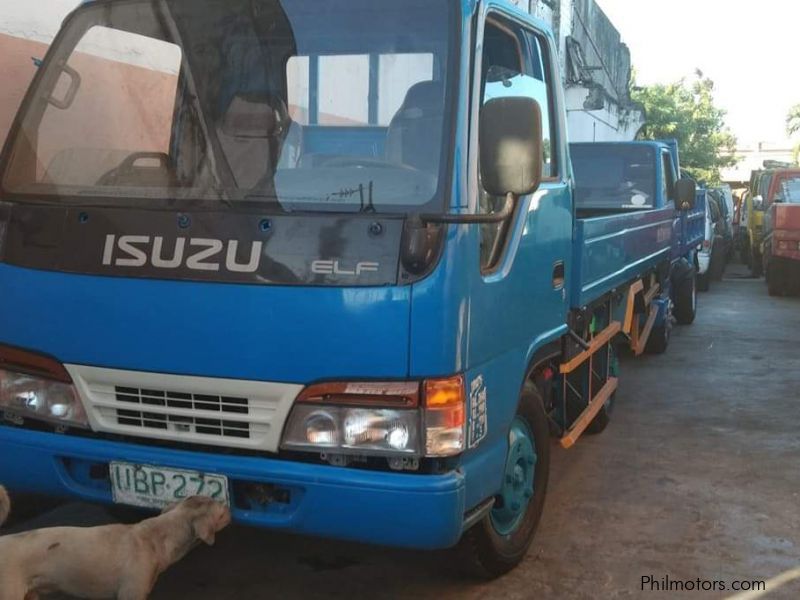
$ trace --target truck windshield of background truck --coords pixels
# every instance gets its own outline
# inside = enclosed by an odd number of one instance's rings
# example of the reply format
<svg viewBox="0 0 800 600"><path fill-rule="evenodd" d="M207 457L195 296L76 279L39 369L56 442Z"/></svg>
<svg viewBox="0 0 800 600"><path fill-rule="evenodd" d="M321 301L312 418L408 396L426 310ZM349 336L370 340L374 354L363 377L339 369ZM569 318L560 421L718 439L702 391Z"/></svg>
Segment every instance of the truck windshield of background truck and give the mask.
<svg viewBox="0 0 800 600"><path fill-rule="evenodd" d="M800 177L792 177L783 180L776 194L775 201L785 203L800 204Z"/></svg>
<svg viewBox="0 0 800 600"><path fill-rule="evenodd" d="M449 142L451 89L456 83L451 67L456 34L454 3L443 0L349 0L345 3L324 0L120 0L86 5L68 19L27 102L7 160L3 185L5 192L50 201L74 201L136 206L173 206L174 201L257 202L285 210L401 212L442 207Z"/></svg>
<svg viewBox="0 0 800 600"><path fill-rule="evenodd" d="M653 208L656 190L656 165L655 148L644 145L638 146L606 144L576 144L571 146L571 154L575 180L575 200L577 209L629 210Z"/></svg>

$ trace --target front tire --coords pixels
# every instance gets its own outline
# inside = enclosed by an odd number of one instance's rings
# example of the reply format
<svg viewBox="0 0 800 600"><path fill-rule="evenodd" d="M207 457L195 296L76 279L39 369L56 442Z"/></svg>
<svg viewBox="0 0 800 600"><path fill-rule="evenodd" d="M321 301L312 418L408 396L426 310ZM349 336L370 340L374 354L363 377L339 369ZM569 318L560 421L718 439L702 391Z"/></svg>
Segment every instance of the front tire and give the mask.
<svg viewBox="0 0 800 600"><path fill-rule="evenodd" d="M549 424L543 405L541 394L534 384L526 384L521 396L517 412L509 432L509 451L503 476L502 487L496 498L495 506L483 519L465 533L459 545L459 550L465 555L472 572L484 577L496 578L510 571L523 560L532 542L543 511L549 476L550 453Z"/></svg>
<svg viewBox="0 0 800 600"><path fill-rule="evenodd" d="M766 280L769 296L774 297L783 296L786 291L784 280L782 276L783 275L777 267L768 263L766 271Z"/></svg>

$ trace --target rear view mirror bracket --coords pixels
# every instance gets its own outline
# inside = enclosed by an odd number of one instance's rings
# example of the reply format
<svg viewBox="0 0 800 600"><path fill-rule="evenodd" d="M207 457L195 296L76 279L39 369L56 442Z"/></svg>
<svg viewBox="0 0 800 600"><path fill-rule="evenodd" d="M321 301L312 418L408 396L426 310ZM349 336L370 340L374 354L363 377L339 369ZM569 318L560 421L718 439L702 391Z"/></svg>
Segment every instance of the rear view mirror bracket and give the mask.
<svg viewBox="0 0 800 600"><path fill-rule="evenodd" d="M510 192L506 194L506 199L504 204L500 211L489 213L460 215L462 214L421 214L411 218L418 218L422 223L439 224L494 224L504 222L513 215L517 198L515 194Z"/></svg>
<svg viewBox="0 0 800 600"><path fill-rule="evenodd" d="M50 104L62 110L68 109L74 101L81 84L81 75L74 69L65 63L60 66L60 72L67 75L70 80L69 86L63 98L59 99L51 94L48 100Z"/></svg>

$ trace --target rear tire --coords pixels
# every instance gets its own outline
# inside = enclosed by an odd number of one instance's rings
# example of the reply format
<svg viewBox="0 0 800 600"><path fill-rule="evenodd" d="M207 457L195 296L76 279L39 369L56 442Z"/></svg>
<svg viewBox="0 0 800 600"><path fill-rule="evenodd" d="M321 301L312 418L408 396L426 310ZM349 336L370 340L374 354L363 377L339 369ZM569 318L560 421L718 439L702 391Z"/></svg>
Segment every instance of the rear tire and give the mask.
<svg viewBox="0 0 800 600"><path fill-rule="evenodd" d="M697 276L697 290L701 292L708 292L710 289L710 279L707 272L706 274L702 274Z"/></svg>
<svg viewBox="0 0 800 600"><path fill-rule="evenodd" d="M550 451L549 426L540 391L532 384L526 384L521 396L516 416L509 432L509 452L503 477L503 486L498 495L495 506L484 518L464 534L458 549L470 566L470 572L486 578L496 578L510 571L523 560L532 542L543 511L549 475Z"/></svg>
<svg viewBox="0 0 800 600"><path fill-rule="evenodd" d="M752 276L757 278L763 276L763 267L762 258L761 254L753 250L751 253L750 269Z"/></svg>
<svg viewBox="0 0 800 600"><path fill-rule="evenodd" d="M674 315L678 323L682 325L690 325L695 321L697 309L697 293L698 285L697 276L694 272L691 277L685 279L676 286Z"/></svg>
<svg viewBox="0 0 800 600"><path fill-rule="evenodd" d="M741 263L745 265L749 265L751 260L750 253L749 242L749 238L745 237L741 247L740 252Z"/></svg>
<svg viewBox="0 0 800 600"><path fill-rule="evenodd" d="M722 251L716 250L712 255L707 275L711 279L715 281L722 281L726 267L726 259L725 255Z"/></svg>

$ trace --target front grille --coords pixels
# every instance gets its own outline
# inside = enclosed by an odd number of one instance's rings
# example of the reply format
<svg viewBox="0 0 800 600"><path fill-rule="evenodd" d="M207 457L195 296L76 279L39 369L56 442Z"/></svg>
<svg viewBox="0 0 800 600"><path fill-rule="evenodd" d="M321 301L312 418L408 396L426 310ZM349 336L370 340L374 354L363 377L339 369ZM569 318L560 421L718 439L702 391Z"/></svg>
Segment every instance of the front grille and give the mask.
<svg viewBox="0 0 800 600"><path fill-rule="evenodd" d="M94 431L139 439L148 438L173 442L272 452L278 452L281 433L293 403L303 386L295 384L186 376L110 369L73 365L66 366L75 383Z"/></svg>
<svg viewBox="0 0 800 600"><path fill-rule="evenodd" d="M247 398L202 394L196 394L162 390L153 390L115 386L116 398L119 402L138 406L143 410L132 410L117 408L116 413L117 423L121 425L186 433L238 438L250 438L250 424L246 421L226 419L225 415L249 415L249 402ZM219 413L219 418L203 418L195 416L187 416L183 411ZM169 411L157 412L144 410L149 407L161 407L165 409L177 409L181 413L175 414Z"/></svg>

